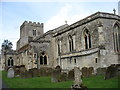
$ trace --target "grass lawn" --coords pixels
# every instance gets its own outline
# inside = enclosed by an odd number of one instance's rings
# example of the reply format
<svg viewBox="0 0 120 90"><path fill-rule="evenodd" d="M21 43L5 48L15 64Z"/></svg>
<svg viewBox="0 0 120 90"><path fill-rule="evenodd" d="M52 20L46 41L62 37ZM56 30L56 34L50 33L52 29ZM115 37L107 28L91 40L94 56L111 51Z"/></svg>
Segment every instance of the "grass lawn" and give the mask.
<svg viewBox="0 0 120 90"><path fill-rule="evenodd" d="M18 78L14 78L10 79L12 78L7 78L7 74L8 73L4 72L2 73L2 77L5 83L11 88L70 88L73 83L73 81L60 82L56 83L51 83L51 78L49 77L40 77L32 78L24 79ZM102 76L92 76L94 77L87 78L83 78L83 84L87 86L89 88L118 88L118 78L116 77L108 80L104 80L104 77Z"/></svg>

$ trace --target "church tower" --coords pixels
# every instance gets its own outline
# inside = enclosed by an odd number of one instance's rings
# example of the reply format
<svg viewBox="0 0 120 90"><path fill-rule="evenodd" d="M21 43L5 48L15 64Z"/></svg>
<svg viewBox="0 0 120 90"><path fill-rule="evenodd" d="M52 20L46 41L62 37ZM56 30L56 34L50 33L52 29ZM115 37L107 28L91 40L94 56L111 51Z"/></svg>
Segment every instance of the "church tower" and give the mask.
<svg viewBox="0 0 120 90"><path fill-rule="evenodd" d="M17 49L19 49L23 46L29 43L29 41L33 40L34 39L38 36L42 35L43 33L43 25L44 27L43 23L39 23L38 21L38 23L29 21L30 22L25 21L24 22L20 27L20 38L17 43Z"/></svg>

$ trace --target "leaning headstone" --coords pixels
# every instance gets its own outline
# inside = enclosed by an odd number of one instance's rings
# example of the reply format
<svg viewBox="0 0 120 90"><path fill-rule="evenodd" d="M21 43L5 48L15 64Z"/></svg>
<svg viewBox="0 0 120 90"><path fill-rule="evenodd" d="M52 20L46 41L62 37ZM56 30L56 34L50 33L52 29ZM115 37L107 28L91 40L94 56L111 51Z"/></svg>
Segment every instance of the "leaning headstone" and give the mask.
<svg viewBox="0 0 120 90"><path fill-rule="evenodd" d="M14 78L14 69L13 68L9 68L8 70L7 77L10 78Z"/></svg>

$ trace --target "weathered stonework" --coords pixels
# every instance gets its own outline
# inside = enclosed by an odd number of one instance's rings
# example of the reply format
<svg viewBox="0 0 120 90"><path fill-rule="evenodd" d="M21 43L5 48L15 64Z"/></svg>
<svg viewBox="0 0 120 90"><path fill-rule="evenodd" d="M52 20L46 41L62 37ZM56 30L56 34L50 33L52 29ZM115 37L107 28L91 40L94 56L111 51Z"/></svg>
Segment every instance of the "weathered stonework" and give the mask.
<svg viewBox="0 0 120 90"><path fill-rule="evenodd" d="M20 29L20 38L17 43L17 47L16 52L12 57L14 57L14 65L25 65L26 69L36 68L40 69L42 67L50 67L52 68L57 66L59 64L62 69L64 71L72 70L75 67L79 67L80 69L83 67L93 67L96 69L110 66L112 64L118 64L120 60L120 38L117 38L117 42L116 43L116 38L113 33L116 33L115 29L115 25L118 26L118 36L120 33L120 16L114 14L99 12L98 12L81 20L70 25L65 24L65 25L59 27L49 31L45 33L43 33L43 23L34 23L25 21L21 26ZM9 55L6 56L9 58ZM118 49L117 51L115 50Z"/></svg>

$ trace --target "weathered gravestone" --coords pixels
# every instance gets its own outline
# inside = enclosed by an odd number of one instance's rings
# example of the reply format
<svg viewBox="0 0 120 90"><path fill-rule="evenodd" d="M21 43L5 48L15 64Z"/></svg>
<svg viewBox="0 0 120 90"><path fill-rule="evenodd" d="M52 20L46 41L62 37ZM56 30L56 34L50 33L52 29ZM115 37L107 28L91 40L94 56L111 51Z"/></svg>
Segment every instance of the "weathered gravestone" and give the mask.
<svg viewBox="0 0 120 90"><path fill-rule="evenodd" d="M51 82L59 82L60 74L61 74L61 70L60 66L58 66L54 69L53 70L52 75Z"/></svg>
<svg viewBox="0 0 120 90"><path fill-rule="evenodd" d="M44 67L40 67L40 69L38 69L39 76L51 76L53 69L52 68Z"/></svg>
<svg viewBox="0 0 120 90"><path fill-rule="evenodd" d="M113 64L107 68L105 75L105 79L109 79L116 76L119 76L119 72L120 64Z"/></svg>
<svg viewBox="0 0 120 90"><path fill-rule="evenodd" d="M89 67L88 70L88 75L89 77L93 75L94 71L94 68L93 67Z"/></svg>
<svg viewBox="0 0 120 90"><path fill-rule="evenodd" d="M74 78L75 76L74 84L77 85L81 85L82 83L81 74L82 76L82 74L79 68L78 67L74 67Z"/></svg>
<svg viewBox="0 0 120 90"><path fill-rule="evenodd" d="M82 82L81 77L82 74L78 67L74 67L74 85L72 85L72 89L80 89L81 87Z"/></svg>
<svg viewBox="0 0 120 90"><path fill-rule="evenodd" d="M29 69L28 73L31 74L32 77L38 77L39 75L38 69L36 68L31 68L33 69Z"/></svg>
<svg viewBox="0 0 120 90"><path fill-rule="evenodd" d="M46 72L46 76L51 76L52 74L53 69L51 68L47 68Z"/></svg>
<svg viewBox="0 0 120 90"><path fill-rule="evenodd" d="M68 79L70 80L74 80L74 69L73 69L69 71L68 74Z"/></svg>
<svg viewBox="0 0 120 90"><path fill-rule="evenodd" d="M105 75L106 69L107 68L97 68L96 71L97 71L97 75Z"/></svg>
<svg viewBox="0 0 120 90"><path fill-rule="evenodd" d="M20 75L20 69L19 71L20 67L21 66L14 66L15 76L15 77L19 77Z"/></svg>
<svg viewBox="0 0 120 90"><path fill-rule="evenodd" d="M33 68L33 77L38 77L39 76L38 69L37 68Z"/></svg>
<svg viewBox="0 0 120 90"><path fill-rule="evenodd" d="M74 85L72 85L72 90L87 90L87 87L85 86L83 86L81 77L82 75L82 73L78 67L74 67L74 77L75 81L74 79Z"/></svg>
<svg viewBox="0 0 120 90"><path fill-rule="evenodd" d="M59 82L66 81L67 81L67 73L63 72L62 71L58 79Z"/></svg>
<svg viewBox="0 0 120 90"><path fill-rule="evenodd" d="M88 77L88 68L86 67L84 67L81 69L82 73L82 77Z"/></svg>
<svg viewBox="0 0 120 90"><path fill-rule="evenodd" d="M7 77L10 78L14 78L14 69L13 68L9 68L8 70Z"/></svg>
<svg viewBox="0 0 120 90"><path fill-rule="evenodd" d="M26 76L25 75L27 74L25 74L27 70L26 71L25 65L21 65L19 70L20 72L20 77L25 78Z"/></svg>

